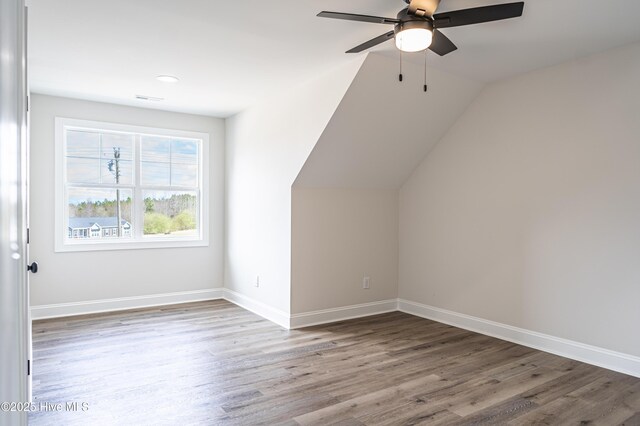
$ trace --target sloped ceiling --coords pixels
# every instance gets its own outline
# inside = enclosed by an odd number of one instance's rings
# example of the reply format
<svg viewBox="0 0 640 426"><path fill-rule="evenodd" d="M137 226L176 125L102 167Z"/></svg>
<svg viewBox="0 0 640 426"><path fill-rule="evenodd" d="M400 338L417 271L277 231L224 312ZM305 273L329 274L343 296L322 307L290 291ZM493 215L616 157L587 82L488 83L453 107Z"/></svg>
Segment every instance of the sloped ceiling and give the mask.
<svg viewBox="0 0 640 426"><path fill-rule="evenodd" d="M544 68L620 46L640 41L640 26L637 21L640 14L640 2L636 0L525 0L525 8L522 18L441 30L460 47L458 51L444 57L434 56L431 61L434 67L483 82L493 82L538 69ZM516 1L510 0L442 0L439 12ZM398 56L391 46L385 46L381 52L392 57Z"/></svg>
<svg viewBox="0 0 640 426"><path fill-rule="evenodd" d="M482 88L482 84L433 69L428 70L428 93L423 92L424 68L416 65L405 63L403 68L404 82L398 82L398 61L371 53L365 61L294 182L295 187L321 187L390 189L399 188L413 170L462 113Z"/></svg>

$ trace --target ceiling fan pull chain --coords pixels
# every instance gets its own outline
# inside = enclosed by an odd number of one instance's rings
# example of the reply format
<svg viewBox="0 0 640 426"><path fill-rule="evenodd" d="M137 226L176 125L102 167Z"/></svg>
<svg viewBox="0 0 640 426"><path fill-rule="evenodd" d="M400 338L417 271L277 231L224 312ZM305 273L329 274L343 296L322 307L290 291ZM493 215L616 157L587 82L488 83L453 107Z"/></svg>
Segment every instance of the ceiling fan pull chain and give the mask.
<svg viewBox="0 0 640 426"><path fill-rule="evenodd" d="M426 48L425 51L424 70L424 83L423 88L424 92L427 92L428 88L427 83L427 54L428 50Z"/></svg>
<svg viewBox="0 0 640 426"><path fill-rule="evenodd" d="M401 82L403 81L402 66L402 51L400 51L400 64L399 81Z"/></svg>

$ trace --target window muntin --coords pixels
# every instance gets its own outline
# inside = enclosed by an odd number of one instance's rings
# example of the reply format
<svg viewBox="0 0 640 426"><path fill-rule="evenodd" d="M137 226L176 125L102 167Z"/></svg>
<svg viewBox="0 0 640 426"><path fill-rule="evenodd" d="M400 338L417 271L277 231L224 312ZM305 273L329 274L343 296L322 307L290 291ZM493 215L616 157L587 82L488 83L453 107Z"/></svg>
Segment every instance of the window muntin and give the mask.
<svg viewBox="0 0 640 426"><path fill-rule="evenodd" d="M136 127L58 118L56 122L57 186L56 197L59 207L57 211L56 250L60 251L207 245L206 230L208 224L204 209L206 202L206 169L208 134Z"/></svg>

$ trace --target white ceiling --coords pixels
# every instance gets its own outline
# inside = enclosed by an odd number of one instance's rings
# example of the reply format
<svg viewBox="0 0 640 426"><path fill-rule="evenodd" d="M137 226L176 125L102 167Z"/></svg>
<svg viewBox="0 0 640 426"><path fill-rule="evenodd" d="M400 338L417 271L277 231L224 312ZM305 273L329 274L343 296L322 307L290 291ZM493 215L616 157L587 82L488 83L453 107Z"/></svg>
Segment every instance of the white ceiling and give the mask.
<svg viewBox="0 0 640 426"><path fill-rule="evenodd" d="M344 51L386 31L387 26L317 18L316 13L325 10L392 16L404 6L403 0L279 0L275 1L165 0L28 0L30 11L30 69L31 87L33 92L224 117L235 114L263 97L272 96L350 60ZM640 40L640 1L634 0L527 0L523 18L507 21L442 30L459 46L459 50L442 59L431 54L432 66L481 81L492 81L588 54ZM486 0L442 0L441 11L507 2ZM174 85L158 82L153 78L161 73L179 76L180 82ZM389 42L373 50L397 58L393 44ZM134 99L135 94L166 98L160 102L147 102ZM415 53L409 60L422 61Z"/></svg>

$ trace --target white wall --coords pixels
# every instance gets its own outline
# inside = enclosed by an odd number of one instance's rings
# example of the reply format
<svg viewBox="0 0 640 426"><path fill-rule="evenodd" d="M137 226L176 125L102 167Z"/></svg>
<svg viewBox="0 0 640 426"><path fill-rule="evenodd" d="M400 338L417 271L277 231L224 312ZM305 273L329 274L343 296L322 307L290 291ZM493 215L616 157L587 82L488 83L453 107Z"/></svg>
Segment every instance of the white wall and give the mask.
<svg viewBox="0 0 640 426"><path fill-rule="evenodd" d="M54 97L34 94L31 101L31 146L30 225L31 229L30 258L39 262L40 272L31 275L31 305L43 305L218 288L223 287L223 263L224 223L223 219L224 185L224 120L214 118ZM54 209L55 205L54 166L55 125L53 120L56 116L208 133L210 138L210 207L210 243L209 247L61 253L54 253Z"/></svg>
<svg viewBox="0 0 640 426"><path fill-rule="evenodd" d="M640 45L636 44L494 84L486 88L404 184L400 196L399 297L425 304L634 355L640 355L640 283L640 83Z"/></svg>
<svg viewBox="0 0 640 426"><path fill-rule="evenodd" d="M393 299L397 298L398 256L398 190L383 190L294 188L292 195L292 314ZM362 289L363 276L370 276L370 289Z"/></svg>
<svg viewBox="0 0 640 426"><path fill-rule="evenodd" d="M291 249L291 185L352 81L364 58L359 56L347 65L321 76L305 85L293 88L279 97L268 100L227 120L226 127L226 178L226 227L227 233L225 273L225 287L284 313L290 313ZM260 275L260 286L255 288L255 280Z"/></svg>

